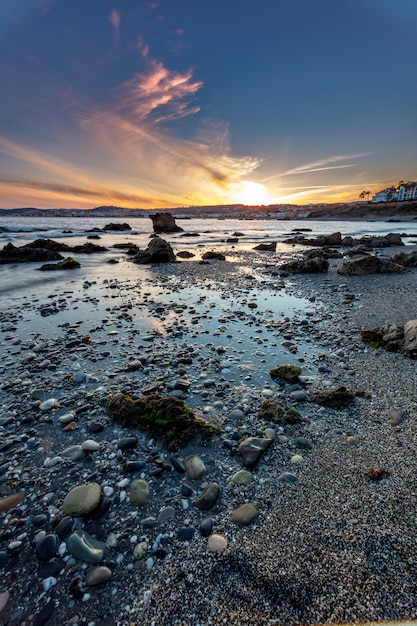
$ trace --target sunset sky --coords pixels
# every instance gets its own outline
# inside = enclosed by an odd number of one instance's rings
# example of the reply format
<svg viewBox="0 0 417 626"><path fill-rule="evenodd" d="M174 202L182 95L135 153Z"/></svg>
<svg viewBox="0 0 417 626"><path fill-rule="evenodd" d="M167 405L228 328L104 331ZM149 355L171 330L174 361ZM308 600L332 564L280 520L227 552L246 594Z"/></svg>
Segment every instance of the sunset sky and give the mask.
<svg viewBox="0 0 417 626"><path fill-rule="evenodd" d="M147 208L221 204L315 203L355 200L363 189L373 192L399 180L417 180L417 0L0 0L0 207L90 207L102 205Z"/></svg>

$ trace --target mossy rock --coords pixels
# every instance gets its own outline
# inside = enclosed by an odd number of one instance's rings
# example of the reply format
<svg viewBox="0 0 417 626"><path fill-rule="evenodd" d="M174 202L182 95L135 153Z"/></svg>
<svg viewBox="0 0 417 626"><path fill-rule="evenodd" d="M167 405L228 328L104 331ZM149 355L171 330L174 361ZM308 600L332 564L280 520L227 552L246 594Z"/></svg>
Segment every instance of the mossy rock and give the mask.
<svg viewBox="0 0 417 626"><path fill-rule="evenodd" d="M335 409L344 408L352 404L355 398L356 394L350 391L346 387L342 386L332 391L320 391L315 393L312 397L312 401L317 404L324 406L328 408L333 408Z"/></svg>
<svg viewBox="0 0 417 626"><path fill-rule="evenodd" d="M288 406L284 403L278 400L264 400L261 404L258 410L258 415L282 426L309 421L302 416L298 411Z"/></svg>
<svg viewBox="0 0 417 626"><path fill-rule="evenodd" d="M402 337L393 337L388 339L384 338L384 328L376 327L377 328L366 330L361 330L361 338L362 342L374 348L381 348L389 352L396 352L401 349L402 341Z"/></svg>
<svg viewBox="0 0 417 626"><path fill-rule="evenodd" d="M171 397L163 397L158 394L154 394L134 400L129 395L119 394L109 399L107 406L114 421L128 428L138 428L145 431L152 437L162 441L169 450L178 450L199 435L206 439L220 432L220 429L201 418L196 417L192 409L186 406L182 400Z"/></svg>
<svg viewBox="0 0 417 626"><path fill-rule="evenodd" d="M295 382L298 378L302 371L301 367L291 364L284 364L273 367L270 371L270 375L273 380L278 378L286 380L290 382Z"/></svg>

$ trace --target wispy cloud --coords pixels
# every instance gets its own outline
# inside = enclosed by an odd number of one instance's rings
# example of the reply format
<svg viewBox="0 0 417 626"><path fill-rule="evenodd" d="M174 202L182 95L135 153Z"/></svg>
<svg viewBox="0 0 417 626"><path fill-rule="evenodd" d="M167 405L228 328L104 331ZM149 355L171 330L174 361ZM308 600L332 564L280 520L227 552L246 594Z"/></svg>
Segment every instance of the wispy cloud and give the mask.
<svg viewBox="0 0 417 626"><path fill-rule="evenodd" d="M110 12L109 19L109 21L117 32L119 29L121 19L121 15L119 11L114 9Z"/></svg>
<svg viewBox="0 0 417 626"><path fill-rule="evenodd" d="M339 169L356 166L358 164L330 165L333 163L369 156L373 153L370 152L364 152L348 155L340 155L328 157L293 168L280 173L281 176L286 176L328 170L335 169Z"/></svg>

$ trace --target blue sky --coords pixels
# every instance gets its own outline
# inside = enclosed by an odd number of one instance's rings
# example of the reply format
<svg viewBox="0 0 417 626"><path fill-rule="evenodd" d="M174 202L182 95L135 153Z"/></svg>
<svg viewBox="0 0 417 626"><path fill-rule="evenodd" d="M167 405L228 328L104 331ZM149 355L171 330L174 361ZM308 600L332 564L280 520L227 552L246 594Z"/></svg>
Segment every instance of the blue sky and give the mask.
<svg viewBox="0 0 417 626"><path fill-rule="evenodd" d="M254 204L335 202L357 199L362 189L374 192L397 181L417 179L417 0L164 0L0 0L0 206L89 207L105 204L143 208L232 203Z"/></svg>

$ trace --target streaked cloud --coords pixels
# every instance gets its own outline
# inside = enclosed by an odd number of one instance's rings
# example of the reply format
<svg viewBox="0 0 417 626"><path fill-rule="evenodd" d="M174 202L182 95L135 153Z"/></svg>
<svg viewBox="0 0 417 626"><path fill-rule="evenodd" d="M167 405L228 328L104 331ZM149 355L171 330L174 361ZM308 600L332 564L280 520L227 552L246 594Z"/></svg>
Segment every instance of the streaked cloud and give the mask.
<svg viewBox="0 0 417 626"><path fill-rule="evenodd" d="M339 169L356 166L356 164L347 164L335 166L330 164L342 161L369 156L373 153L370 152L364 152L348 155L340 155L328 157L317 161L312 162L281 172L280 176L286 176L298 174L302 174L333 169Z"/></svg>
<svg viewBox="0 0 417 626"><path fill-rule="evenodd" d="M119 11L114 9L110 12L109 19L109 21L112 25L117 32L119 29L121 19L121 15Z"/></svg>

